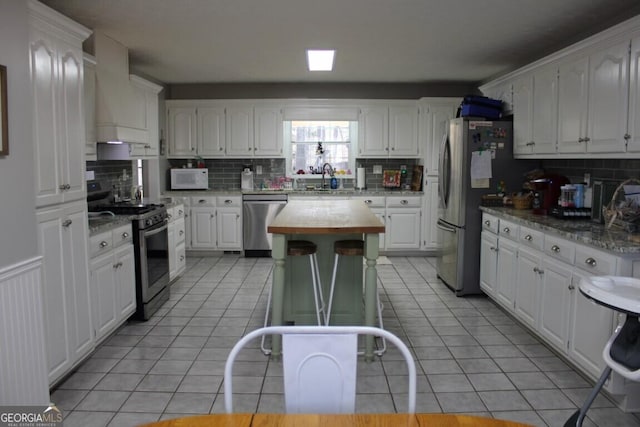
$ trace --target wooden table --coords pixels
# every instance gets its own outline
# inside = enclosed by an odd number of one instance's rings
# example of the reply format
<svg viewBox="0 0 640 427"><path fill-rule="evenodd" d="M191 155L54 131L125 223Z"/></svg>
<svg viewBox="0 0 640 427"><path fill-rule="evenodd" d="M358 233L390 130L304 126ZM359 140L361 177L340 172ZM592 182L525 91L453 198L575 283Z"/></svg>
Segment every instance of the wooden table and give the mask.
<svg viewBox="0 0 640 427"><path fill-rule="evenodd" d="M528 425L511 421L465 415L443 414L392 414L353 414L331 415L309 414L214 414L202 416L195 416L162 421L146 424L140 427L296 427L532 427Z"/></svg>
<svg viewBox="0 0 640 427"><path fill-rule="evenodd" d="M377 283L376 262L379 250L379 233L384 233L385 227L362 200L321 200L301 201L295 200L289 202L268 226L267 231L273 234L272 255L274 262L272 293L272 325L278 326L283 324L283 317L285 282L285 266L287 262L287 240L304 237L319 240L331 236L336 239L364 235L364 256L366 260L364 300L364 326L375 326ZM365 339L365 360L373 360L373 337L368 335ZM273 336L272 341L272 357L279 357L281 352L281 336ZM333 258L333 249L331 245L331 253L318 254L319 259L322 255L325 260ZM328 253L327 244L318 247L325 247L324 251Z"/></svg>

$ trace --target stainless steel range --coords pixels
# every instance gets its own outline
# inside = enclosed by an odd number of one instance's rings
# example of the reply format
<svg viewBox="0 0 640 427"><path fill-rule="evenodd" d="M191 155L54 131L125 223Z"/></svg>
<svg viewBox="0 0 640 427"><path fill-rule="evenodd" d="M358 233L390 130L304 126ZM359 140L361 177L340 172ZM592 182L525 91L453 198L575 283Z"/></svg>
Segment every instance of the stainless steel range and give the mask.
<svg viewBox="0 0 640 427"><path fill-rule="evenodd" d="M137 304L136 317L142 320L148 320L169 297L169 269L168 236L167 226L168 221L167 208L163 205L157 204L105 203L107 199L89 201L89 212L110 212L116 215L127 215L132 217L133 240L135 253L136 291Z"/></svg>

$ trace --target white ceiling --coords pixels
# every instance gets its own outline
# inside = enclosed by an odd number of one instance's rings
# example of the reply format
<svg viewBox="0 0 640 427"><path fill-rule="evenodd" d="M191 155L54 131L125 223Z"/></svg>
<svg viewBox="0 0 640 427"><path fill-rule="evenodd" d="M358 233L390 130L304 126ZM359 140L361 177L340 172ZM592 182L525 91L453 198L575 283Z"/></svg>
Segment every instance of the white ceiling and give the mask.
<svg viewBox="0 0 640 427"><path fill-rule="evenodd" d="M426 83L435 82L477 82L514 69L616 23L640 13L640 1L634 0L41 0L46 4L90 28L100 30L130 48L130 68L165 83L348 82ZM305 52L306 48L337 49L334 72L309 73L306 69Z"/></svg>

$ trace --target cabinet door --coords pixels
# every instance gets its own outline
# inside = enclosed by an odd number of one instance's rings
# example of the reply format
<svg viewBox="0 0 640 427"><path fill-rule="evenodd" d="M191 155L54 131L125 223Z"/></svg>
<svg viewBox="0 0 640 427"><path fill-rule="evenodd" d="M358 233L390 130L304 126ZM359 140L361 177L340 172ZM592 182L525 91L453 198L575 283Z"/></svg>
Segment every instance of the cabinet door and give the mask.
<svg viewBox="0 0 640 427"><path fill-rule="evenodd" d="M423 108L422 115L422 121L424 128L424 137L422 138L424 146L424 163L425 167L424 176L438 176L439 155L439 151L444 135L448 133L448 129L449 121L455 117L456 109L460 102L459 100L452 101L448 104L442 105L430 103ZM435 208L438 208L436 203Z"/></svg>
<svg viewBox="0 0 640 427"><path fill-rule="evenodd" d="M281 107L255 107L254 112L255 138L254 143L254 155L262 157L281 157L283 154L283 119Z"/></svg>
<svg viewBox="0 0 640 427"><path fill-rule="evenodd" d="M385 239L386 249L420 249L420 209L402 208L397 209L387 209L386 235Z"/></svg>
<svg viewBox="0 0 640 427"><path fill-rule="evenodd" d="M57 91L58 71L57 53L53 44L46 36L32 30L30 47L29 51L32 89L32 95L35 162L34 166L36 186L36 204L40 206L62 202L62 194L65 183L61 181L62 158L64 154L59 147L59 140L58 125L56 121L56 111L58 111L58 95Z"/></svg>
<svg viewBox="0 0 640 427"><path fill-rule="evenodd" d="M238 157L253 157L254 152L253 108L248 106L235 106L226 108L226 155Z"/></svg>
<svg viewBox="0 0 640 427"><path fill-rule="evenodd" d="M533 87L532 118L532 139L535 144L533 147L536 154L556 153L557 127L558 95L558 73L556 65L537 72L534 75Z"/></svg>
<svg viewBox="0 0 640 427"><path fill-rule="evenodd" d="M540 290L541 294L539 329L542 335L546 338L559 349L563 351L567 350L568 332L568 323L571 303L570 299L571 273L571 266L558 262L547 257L544 257L542 264L543 271Z"/></svg>
<svg viewBox="0 0 640 427"><path fill-rule="evenodd" d="M571 292L572 305L568 351L570 357L594 376L598 375L605 367L605 363L602 357L602 351L606 343L611 336L614 328L614 311L597 304L583 295L579 290L579 280L587 275L574 271Z"/></svg>
<svg viewBox="0 0 640 427"><path fill-rule="evenodd" d="M374 157L388 157L389 153L389 112L387 107L374 106L364 107L360 110L358 125L359 152L361 156Z"/></svg>
<svg viewBox="0 0 640 427"><path fill-rule="evenodd" d="M487 231L483 231L481 234L480 270L480 287L488 296L495 297L497 277L498 239L496 235Z"/></svg>
<svg viewBox="0 0 640 427"><path fill-rule="evenodd" d="M116 249L114 256L116 280L117 287L118 315L118 320L125 320L136 311L136 291L135 276L134 253L133 245L128 244Z"/></svg>
<svg viewBox="0 0 640 427"><path fill-rule="evenodd" d="M483 94L488 97L495 99L502 100L503 102L503 112L507 113L512 112L513 106L512 89L512 85L509 81L508 83L503 83L492 87L485 92L483 89Z"/></svg>
<svg viewBox="0 0 640 427"><path fill-rule="evenodd" d="M628 88L629 42L627 41L595 53L590 56L589 83L589 105L588 128L587 151L591 153L610 152L620 153L625 151L625 139L628 110Z"/></svg>
<svg viewBox="0 0 640 427"><path fill-rule="evenodd" d="M630 92L628 120L627 145L627 152L640 152L640 37L635 37L631 43L630 66Z"/></svg>
<svg viewBox="0 0 640 427"><path fill-rule="evenodd" d="M410 106L393 106L389 107L389 154L392 157L415 157L419 155L418 136L418 107L414 104Z"/></svg>
<svg viewBox="0 0 640 427"><path fill-rule="evenodd" d="M437 227L438 211L438 179L433 177L427 177L425 180L424 197L423 195L424 200L422 212L423 247L423 249L439 249L441 245L438 240L438 231Z"/></svg>
<svg viewBox="0 0 640 427"><path fill-rule="evenodd" d="M216 214L217 218L217 245L218 249L231 250L238 250L242 249L242 224L241 211L236 208L231 208L219 207Z"/></svg>
<svg viewBox="0 0 640 427"><path fill-rule="evenodd" d="M537 323L538 316L540 276L540 267L541 255L539 252L524 248L520 248L518 252L516 280L515 311L516 315L524 322L535 328Z"/></svg>
<svg viewBox="0 0 640 427"><path fill-rule="evenodd" d="M558 153L583 153L587 150L584 140L587 134L588 102L588 91L589 61L587 56L573 61L562 64L559 68L558 134Z"/></svg>
<svg viewBox="0 0 640 427"><path fill-rule="evenodd" d="M496 296L499 302L513 310L515 306L517 267L517 246L514 242L504 238L500 238L498 244L497 268L496 287Z"/></svg>
<svg viewBox="0 0 640 427"><path fill-rule="evenodd" d="M60 56L60 109L59 120L62 133L60 141L60 147L62 155L62 180L66 186L63 195L64 202L83 199L87 198L84 190L85 180L85 160L84 156L85 140L83 69L83 58L81 49L62 45Z"/></svg>
<svg viewBox="0 0 640 427"><path fill-rule="evenodd" d="M88 58L84 58L84 76L83 80L84 90L84 106L85 128L85 159L95 161L97 154L96 113L96 96L95 98L96 89L95 85L96 65L94 61Z"/></svg>
<svg viewBox="0 0 640 427"><path fill-rule="evenodd" d="M159 146L160 142L159 131L159 108L158 93L153 90L147 89L145 93L147 125L148 140L145 149L145 156L147 157L156 158L159 154Z"/></svg>
<svg viewBox="0 0 640 427"><path fill-rule="evenodd" d="M110 333L116 326L118 319L118 306L116 294L116 270L112 251L91 260L91 281L93 304L93 319L96 337L98 341Z"/></svg>
<svg viewBox="0 0 640 427"><path fill-rule="evenodd" d="M167 125L168 131L168 156L194 156L196 152L197 143L196 139L197 135L197 121L196 108L188 107L170 107L168 110L168 120Z"/></svg>
<svg viewBox="0 0 640 427"><path fill-rule="evenodd" d="M225 152L225 111L223 107L202 107L197 109L198 149L198 154L202 156L211 157L215 157L224 156Z"/></svg>
<svg viewBox="0 0 640 427"><path fill-rule="evenodd" d="M215 207L191 207L191 247L195 249L216 249L216 228Z"/></svg>
<svg viewBox="0 0 640 427"><path fill-rule="evenodd" d="M531 76L526 76L513 83L513 116L514 148L513 146L514 155L531 154L534 152L534 142L532 139L532 126L533 82Z"/></svg>

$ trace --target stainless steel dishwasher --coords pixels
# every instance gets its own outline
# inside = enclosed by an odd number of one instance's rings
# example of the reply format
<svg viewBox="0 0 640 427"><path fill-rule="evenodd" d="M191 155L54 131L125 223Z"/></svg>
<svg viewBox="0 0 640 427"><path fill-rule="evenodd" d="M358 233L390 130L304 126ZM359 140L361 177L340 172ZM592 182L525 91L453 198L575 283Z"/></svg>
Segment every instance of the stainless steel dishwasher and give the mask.
<svg viewBox="0 0 640 427"><path fill-rule="evenodd" d="M243 197L243 244L245 257L271 257L272 241L271 234L267 232L267 226L286 204L288 197L286 194L245 194Z"/></svg>

